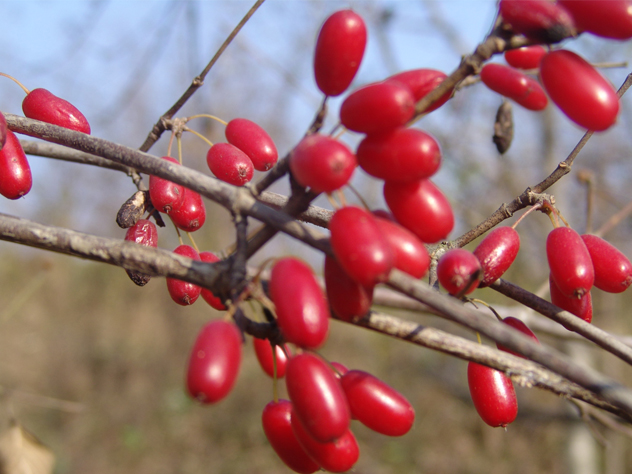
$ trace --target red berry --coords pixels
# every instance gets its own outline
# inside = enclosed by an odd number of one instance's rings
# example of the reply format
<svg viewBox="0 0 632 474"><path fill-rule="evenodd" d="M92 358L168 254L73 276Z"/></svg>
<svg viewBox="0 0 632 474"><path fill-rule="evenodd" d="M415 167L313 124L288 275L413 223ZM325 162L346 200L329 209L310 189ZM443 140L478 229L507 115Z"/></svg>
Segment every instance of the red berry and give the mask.
<svg viewBox="0 0 632 474"><path fill-rule="evenodd" d="M493 427L505 427L516 419L518 407L516 395L511 379L502 372L473 362L469 362L468 367L468 383L471 396L475 407L478 413L485 423Z"/></svg>
<svg viewBox="0 0 632 474"><path fill-rule="evenodd" d="M575 31L573 21L569 13L562 7L548 0L501 0L499 6L500 13L504 21L510 25L514 32L522 34L529 38L547 43L558 42L573 35Z"/></svg>
<svg viewBox="0 0 632 474"><path fill-rule="evenodd" d="M170 214L171 211L179 209L183 204L185 190L184 186L179 185L159 177L151 175L149 178L149 191L152 204L159 212ZM181 164L177 160L171 157L166 156L161 158L177 165Z"/></svg>
<svg viewBox="0 0 632 474"><path fill-rule="evenodd" d="M387 219L374 214L379 228L381 232L386 238L391 248L394 258L394 267L418 279L423 277L428 271L430 264L430 257L423 243L411 232L399 224L390 219Z"/></svg>
<svg viewBox="0 0 632 474"><path fill-rule="evenodd" d="M574 0L558 0L558 3L565 8L571 15L578 30L585 31L602 37L618 39L628 39L632 37L632 1L628 0L584 0L580 1Z"/></svg>
<svg viewBox="0 0 632 474"><path fill-rule="evenodd" d="M414 101L418 102L429 93L441 84L447 76L443 72L431 69L417 69L402 72L389 77L386 81L397 81L407 86L413 94ZM423 113L428 113L434 111L446 102L451 96L453 90L449 90L428 108Z"/></svg>
<svg viewBox="0 0 632 474"><path fill-rule="evenodd" d="M444 194L428 179L410 183L398 183L386 182L383 191L386 203L398 222L413 233L424 243L435 243L447 238L454 225L454 217L452 209Z"/></svg>
<svg viewBox="0 0 632 474"><path fill-rule="evenodd" d="M332 369L319 357L311 353L301 353L289 359L286 372L286 385L289 397L294 407L294 413L310 436L321 443L331 442L341 437L348 431L350 420L350 413L347 401L341 386Z"/></svg>
<svg viewBox="0 0 632 474"><path fill-rule="evenodd" d="M290 155L289 165L293 176L299 184L316 192L331 192L347 184L351 177L357 165L356 157L344 144L328 136L316 134L312 134L302 139Z"/></svg>
<svg viewBox="0 0 632 474"><path fill-rule="evenodd" d="M615 247L600 237L593 235L584 234L581 237L590 254L594 269L595 277L593 285L602 290L613 293L619 293L625 291L632 283L632 264L626 256Z"/></svg>
<svg viewBox="0 0 632 474"><path fill-rule="evenodd" d="M266 171L272 168L276 163L278 159L278 153L275 145L273 141L266 131L256 123L244 118L237 118L228 122L225 131L225 135L228 142L244 152L250 159L255 169L259 171Z"/></svg>
<svg viewBox="0 0 632 474"><path fill-rule="evenodd" d="M25 116L32 119L38 120L80 132L90 134L90 126L84 115L75 107L67 101L55 95L45 89L39 88L30 91L22 102L22 108Z"/></svg>
<svg viewBox="0 0 632 474"><path fill-rule="evenodd" d="M268 339L263 339L253 338L253 343L257 359L263 371L270 377L274 377L274 370L273 347ZM275 345L274 349L276 356L276 374L277 378L283 378L285 375L288 358L291 354L289 348L285 345L285 353L281 346ZM286 351L289 356L286 356Z"/></svg>
<svg viewBox="0 0 632 474"><path fill-rule="evenodd" d="M407 433L412 427L415 415L413 407L403 395L371 374L357 370L352 370L344 374L341 379L341 383L349 404L353 417L371 429L379 433L390 436L401 436Z"/></svg>
<svg viewBox="0 0 632 474"><path fill-rule="evenodd" d="M11 130L6 129L6 140L4 145L0 151L0 194L9 199L15 200L27 194L30 190L32 186L32 176L30 167L26 156L18 139Z"/></svg>
<svg viewBox="0 0 632 474"><path fill-rule="evenodd" d="M235 146L229 143L217 143L211 147L207 153L207 163L212 173L220 180L236 186L242 186L247 183L253 178L254 168L252 161L245 153Z"/></svg>
<svg viewBox="0 0 632 474"><path fill-rule="evenodd" d="M202 287L201 291L201 295L206 302L212 307L217 310L222 311L227 309L219 297L215 296L212 291ZM219 257L218 257L213 253L209 251L200 252L199 256L201 261L210 263L214 263L220 261Z"/></svg>
<svg viewBox="0 0 632 474"><path fill-rule="evenodd" d="M504 226L492 230L480 243L473 252L480 262L483 270L483 277L478 287L486 287L490 285L503 275L515 260L520 246L520 237L516 230L510 227Z"/></svg>
<svg viewBox="0 0 632 474"><path fill-rule="evenodd" d="M326 340L328 333L330 315L326 299L311 269L305 262L293 257L287 257L277 261L272 269L269 284L270 296L276 307L277 323L287 341L302 347L314 349L320 347Z"/></svg>
<svg viewBox="0 0 632 474"><path fill-rule="evenodd" d="M437 266L437 277L442 286L452 295L463 294L468 294L472 292L477 288L482 275L482 269L478 258L470 251L460 248L455 248L448 251L440 257Z"/></svg>
<svg viewBox="0 0 632 474"><path fill-rule="evenodd" d="M234 324L223 320L216 320L205 325L198 335L192 349L187 371L187 388L190 395L202 403L215 403L226 397L234 385L238 375L241 359L242 334Z"/></svg>
<svg viewBox="0 0 632 474"><path fill-rule="evenodd" d="M524 322L516 318L512 317L507 317L502 320L502 324L503 323L510 326L519 331L525 335L531 338L535 342L539 343L537 336L532 332ZM501 344L497 343L497 348L502 351L507 352L522 358L526 358L524 356L506 347Z"/></svg>
<svg viewBox="0 0 632 474"><path fill-rule="evenodd" d="M371 288L376 284L387 280L394 263L394 258L389 243L381 232L374 216L369 212L361 208L353 206L347 206L336 211L329 222L329 229L331 233L331 246L338 262L348 275L363 286Z"/></svg>
<svg viewBox="0 0 632 474"><path fill-rule="evenodd" d="M415 102L411 91L408 87L397 81L386 81L367 85L354 91L343 101L340 111L340 121L349 130L370 134L384 132L406 124L412 117L414 113Z"/></svg>
<svg viewBox="0 0 632 474"><path fill-rule="evenodd" d="M575 53L564 50L557 50L545 55L541 62L540 69L540 77L543 85L552 101L573 121L580 126L589 130L602 131L607 129L615 123L620 107L617 93L610 83L591 65Z"/></svg>
<svg viewBox="0 0 632 474"><path fill-rule="evenodd" d="M310 474L320 469L319 465L312 460L300 444L292 429L291 420L292 405L290 401L281 399L277 402L271 401L264 409L262 415L262 423L265 435L279 457L289 468L298 473L303 474Z"/></svg>
<svg viewBox="0 0 632 474"><path fill-rule="evenodd" d="M320 442L312 437L301 423L296 417L296 411L293 410L291 421L293 431L301 445L313 460L325 470L330 472L339 473L349 471L357 461L359 457L359 448L356 439L349 428L343 435L332 441L328 442Z"/></svg>
<svg viewBox="0 0 632 474"><path fill-rule="evenodd" d="M166 278L168 292L173 300L177 303L184 306L193 304L198 298L202 288L194 284L173 278ZM179 245L174 251L174 253L180 255L196 260L200 260L199 254L193 247L186 245Z"/></svg>
<svg viewBox="0 0 632 474"><path fill-rule="evenodd" d="M430 135L420 130L401 127L388 132L370 135L360 142L357 151L358 164L370 175L386 181L401 182L415 181L432 176L439 169L441 162L441 150L437 141Z"/></svg>
<svg viewBox="0 0 632 474"><path fill-rule="evenodd" d="M550 274L549 279L549 283L551 302L562 309L575 315L589 323L591 322L593 313L591 293L589 292L585 293L581 298L574 297L570 297L562 293Z"/></svg>
<svg viewBox="0 0 632 474"><path fill-rule="evenodd" d="M193 232L202 227L205 221L206 215L204 203L201 195L184 187L184 195L182 205L177 209L173 209L169 214L169 216L176 227L187 232Z"/></svg>
<svg viewBox="0 0 632 474"><path fill-rule="evenodd" d="M484 66L481 71L480 76L483 83L490 89L500 94L513 100L522 106L530 110L538 111L543 109L548 105L548 100L542 88L536 80L513 68L499 64L491 63Z"/></svg>
<svg viewBox="0 0 632 474"><path fill-rule="evenodd" d="M140 245L149 246L155 248L157 247L158 237L157 229L154 223L145 219L139 219L134 225L128 228L125 237L126 241L134 242Z"/></svg>
<svg viewBox="0 0 632 474"><path fill-rule="evenodd" d="M346 321L350 321L363 316L368 313L372 303L373 291L373 287L366 287L357 282L346 273L334 258L326 256L324 267L324 278L328 301L334 314L340 319Z"/></svg>
<svg viewBox="0 0 632 474"><path fill-rule="evenodd" d="M533 69L538 68L542 57L547 53L547 49L540 45L531 45L505 51L504 56L505 59L510 66L520 69Z"/></svg>
<svg viewBox="0 0 632 474"><path fill-rule="evenodd" d="M351 10L341 10L331 15L322 26L319 33L315 49L314 64L315 79L320 90L327 96L338 96L346 90L355 76L362 60L367 40L367 32L365 24L361 17Z"/></svg>
<svg viewBox="0 0 632 474"><path fill-rule="evenodd" d="M552 278L562 293L569 297L579 298L589 292L594 282L594 269L591 257L586 246L578 233L569 227L559 227L554 229L549 233L546 243L547 257Z"/></svg>

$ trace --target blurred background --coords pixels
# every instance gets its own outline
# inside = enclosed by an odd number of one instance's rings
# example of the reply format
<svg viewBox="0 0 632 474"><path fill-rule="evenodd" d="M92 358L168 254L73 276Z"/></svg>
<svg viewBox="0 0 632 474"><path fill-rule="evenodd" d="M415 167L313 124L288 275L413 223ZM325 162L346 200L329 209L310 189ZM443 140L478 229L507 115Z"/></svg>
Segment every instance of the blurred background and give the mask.
<svg viewBox="0 0 632 474"><path fill-rule="evenodd" d="M135 287L121 269L0 241L0 430L15 418L54 452L56 473L289 473L268 445L260 425L261 410L272 397L272 381L259 369L248 339L240 376L232 394L216 406L202 407L189 400L183 390L184 369L196 334L208 320L221 316L201 301L186 309L171 302L162 279L155 278L144 288ZM134 147L140 146L160 115L177 100L250 7L247 1L14 1L4 0L0 71L18 78L28 88L44 87L78 107L90 121L93 135ZM352 368L370 371L403 393L415 406L417 418L411 433L393 440L353 425L362 450L356 473L626 473L632 471L632 442L622 433L582 419L576 406L547 392L518 388L519 416L507 430L489 428L479 419L470 400L463 361L333 321L330 339L321 353ZM284 156L306 131L322 99L312 75L313 46L321 24L332 11L351 7L365 19L370 34L365 58L351 89L404 70L425 67L451 72L490 30L497 6L493 0L347 1L267 0L221 57L201 88L178 115L209 113L227 120L240 116L256 121L268 131ZM501 98L478 83L462 90L444 106L415 124L440 140L444 156L443 167L434 179L453 204L458 223L450 237L455 238L549 174L570 152L583 133L552 105L539 114L514 106L515 136L511 149L501 157L492 142L493 123ZM136 189L129 178L117 172L32 156L33 190L20 201L0 200L0 212L107 237L124 238L114 220L119 207ZM564 216L579 233L587 230L587 185L576 177L589 176L594 187L592 229L598 229L630 203L631 97L624 97L619 123L609 131L595 135L574 163L573 172L550 190ZM523 246L506 279L544 295L548 274L543 243L551 227L547 217L536 212L518 226ZM611 296L594 289L594 325L619 334L632 334L629 294ZM628 385L632 385L631 368L591 346L541 334L541 341L570 353ZM202 250L221 251L234 241L229 212L207 201L207 223L194 237ZM584 36L563 45L595 63L629 61L631 44ZM323 258L302 245L280 235L253 258L253 265L277 255L301 255L320 273ZM183 138L184 165L206 172L206 143L190 134ZM380 184L358 169L352 182L372 207L384 207ZM0 78L0 111L21 114L22 90L8 79ZM627 255L632 256L632 220L626 216L604 236ZM428 315L391 311L399 316L475 339L473 334ZM189 125L213 141L224 141L223 125L198 118ZM504 317L520 312L507 300L487 288L474 295L502 308ZM160 230L159 246L169 250L178 245L175 231L169 227ZM621 66L601 70L618 88L630 70ZM342 97L331 101L324 131L333 129ZM158 157L167 153L168 133L150 151ZM348 134L343 139L353 148L360 137ZM286 179L272 190L287 193ZM316 203L331 208L326 199Z"/></svg>

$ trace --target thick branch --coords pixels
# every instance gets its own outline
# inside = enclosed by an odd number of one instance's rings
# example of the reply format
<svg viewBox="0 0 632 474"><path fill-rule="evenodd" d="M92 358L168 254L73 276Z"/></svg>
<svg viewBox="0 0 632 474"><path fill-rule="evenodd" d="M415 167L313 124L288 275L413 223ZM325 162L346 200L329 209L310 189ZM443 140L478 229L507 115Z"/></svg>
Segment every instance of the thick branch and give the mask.
<svg viewBox="0 0 632 474"><path fill-rule="evenodd" d="M414 322L404 320L382 313L372 312L356 324L360 326L463 359L487 365L507 373L514 381L522 386L530 387L534 386L560 395L579 399L632 421L632 415L596 397L590 392L533 362L457 336L445 332L434 328L423 326Z"/></svg>

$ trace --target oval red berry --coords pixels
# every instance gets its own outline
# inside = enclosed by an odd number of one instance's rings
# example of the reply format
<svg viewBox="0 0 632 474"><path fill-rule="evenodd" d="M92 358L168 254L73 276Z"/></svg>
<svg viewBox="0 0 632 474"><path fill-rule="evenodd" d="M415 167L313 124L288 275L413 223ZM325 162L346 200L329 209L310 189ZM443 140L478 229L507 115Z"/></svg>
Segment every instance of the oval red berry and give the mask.
<svg viewBox="0 0 632 474"><path fill-rule="evenodd" d="M344 144L328 136L317 134L312 134L302 139L292 152L289 163L292 174L299 184L316 192L331 192L344 186L350 179L357 165L356 157Z"/></svg>
<svg viewBox="0 0 632 474"><path fill-rule="evenodd" d="M361 208L353 206L347 206L336 211L329 222L329 229L331 233L331 243L333 251L339 264L349 276L362 285L371 288L378 283L386 281L394 263L394 256L386 238L381 232L374 216L369 212Z"/></svg>
<svg viewBox="0 0 632 474"><path fill-rule="evenodd" d="M479 285L481 287L489 286L504 274L514 261L518 253L520 245L520 240L519 235L516 230L510 227L504 226L492 230L479 244L473 252L480 262L483 272L483 277Z"/></svg>
<svg viewBox="0 0 632 474"><path fill-rule="evenodd" d="M314 70L316 82L320 90L327 96L338 96L346 90L357 73L363 57L367 39L367 32L365 24L361 17L351 10L342 10L334 13L324 22L319 33L315 48L314 65Z"/></svg>
<svg viewBox="0 0 632 474"><path fill-rule="evenodd" d="M290 399L294 406L294 412L307 432L317 441L324 443L333 441L341 437L347 432L350 422L350 413L347 401L342 388L332 369L319 357L310 353L297 354L289 360L286 373L286 385Z"/></svg>
<svg viewBox="0 0 632 474"><path fill-rule="evenodd" d="M278 159L278 152L273 141L266 131L256 123L244 118L237 118L228 122L225 131L225 135L228 142L244 152L250 159L255 169L259 171L266 171L272 168L276 163Z"/></svg>
<svg viewBox="0 0 632 474"><path fill-rule="evenodd" d="M32 175L29 163L21 145L18 139L12 131L8 129L6 131L6 140L4 145L0 151L0 194L9 199L13 200L18 199L28 193L32 186Z"/></svg>
<svg viewBox="0 0 632 474"><path fill-rule="evenodd" d="M570 51L558 50L547 54L543 57L540 67L540 77L543 85L552 101L574 122L580 126L589 130L600 131L606 130L616 122L620 106L617 92L607 80L591 65L578 55Z"/></svg>
<svg viewBox="0 0 632 474"><path fill-rule="evenodd" d="M475 255L470 251L460 248L455 248L448 251L440 257L437 266L437 277L442 286L452 295L463 295L471 293L477 288L482 275L482 269L479 261Z"/></svg>
<svg viewBox="0 0 632 474"><path fill-rule="evenodd" d="M428 179L410 183L400 183L386 182L383 191L386 203L398 222L413 233L424 243L435 243L447 238L454 225L454 215L450 203L442 192Z"/></svg>
<svg viewBox="0 0 632 474"><path fill-rule="evenodd" d="M586 246L578 233L569 227L559 227L554 229L549 233L546 243L547 258L552 279L563 294L572 298L579 298L589 292L594 282L594 269L591 257Z"/></svg>
<svg viewBox="0 0 632 474"><path fill-rule="evenodd" d="M345 373L340 380L349 404L353 417L374 431L389 436L401 436L407 433L413 426L415 415L413 407L407 399L400 393L382 381L370 374L359 370L352 370Z"/></svg>
<svg viewBox="0 0 632 474"><path fill-rule="evenodd" d="M510 379L502 372L473 362L469 362L468 367L468 384L473 403L478 413L485 423L493 427L505 427L516 419L518 408L517 399L513 385Z"/></svg>
<svg viewBox="0 0 632 474"><path fill-rule="evenodd" d="M254 167L252 161L245 153L235 146L229 143L216 143L207 151L207 163L212 173L219 179L235 186L242 186L247 183L252 179L254 172Z"/></svg>
<svg viewBox="0 0 632 474"><path fill-rule="evenodd" d="M581 237L590 254L594 269L595 275L594 285L601 290L613 293L619 293L625 291L632 283L632 264L626 256L611 244L598 236L585 234Z"/></svg>
<svg viewBox="0 0 632 474"><path fill-rule="evenodd" d="M384 132L406 124L413 117L415 102L411 90L402 83L395 81L387 81L368 85L356 90L347 97L342 104L340 111L340 121L349 130L368 134Z"/></svg>
<svg viewBox="0 0 632 474"><path fill-rule="evenodd" d="M238 328L232 323L222 320L215 320L204 326L198 335L192 349L187 370L187 388L190 395L202 403L215 403L226 397L233 387L238 375L241 359L242 335Z"/></svg>
<svg viewBox="0 0 632 474"><path fill-rule="evenodd" d="M362 169L372 176L386 181L399 182L410 182L430 177L439 170L441 162L441 150L438 142L430 135L418 129L400 127L388 132L370 135L360 142L357 151L357 160Z"/></svg>
<svg viewBox="0 0 632 474"><path fill-rule="evenodd" d="M408 87L413 94L415 102L418 102L429 93L440 85L447 76L443 72L431 69L415 69L396 74L388 78L387 81L395 81L400 82ZM434 111L446 102L451 96L453 90L451 89L442 96L428 108L423 113L428 113Z"/></svg>
<svg viewBox="0 0 632 474"><path fill-rule="evenodd" d="M53 94L46 89L38 88L30 91L22 102L22 108L26 117L45 122L80 132L90 134L90 126L84 115L75 107L67 101Z"/></svg>
<svg viewBox="0 0 632 474"><path fill-rule="evenodd" d="M272 269L269 284L270 296L276 307L277 323L287 341L302 347L314 349L320 347L326 340L328 333L330 315L326 299L310 267L304 261L291 257L287 257L277 261Z"/></svg>

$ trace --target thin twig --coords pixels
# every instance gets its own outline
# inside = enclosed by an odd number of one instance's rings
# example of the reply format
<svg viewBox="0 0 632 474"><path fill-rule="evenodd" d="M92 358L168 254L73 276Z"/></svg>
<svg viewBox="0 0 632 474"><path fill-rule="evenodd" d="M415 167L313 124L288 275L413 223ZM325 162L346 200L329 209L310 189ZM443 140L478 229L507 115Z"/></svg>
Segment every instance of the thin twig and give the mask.
<svg viewBox="0 0 632 474"><path fill-rule="evenodd" d="M148 151L159 138L165 130L165 125L164 120L171 119L190 98L203 84L206 76L222 54L252 16L265 0L257 0L251 8L229 35L220 47L208 64L198 76L194 78L190 86L168 111L164 113L154 126L146 139L139 149L142 151Z"/></svg>

